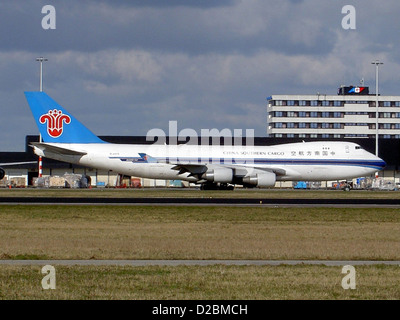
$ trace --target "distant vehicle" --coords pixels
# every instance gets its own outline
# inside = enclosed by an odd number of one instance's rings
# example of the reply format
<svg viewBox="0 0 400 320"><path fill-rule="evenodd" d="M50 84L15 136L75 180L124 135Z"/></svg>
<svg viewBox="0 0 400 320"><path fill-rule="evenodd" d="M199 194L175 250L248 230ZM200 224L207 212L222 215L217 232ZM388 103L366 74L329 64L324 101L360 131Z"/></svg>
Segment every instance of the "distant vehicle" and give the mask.
<svg viewBox="0 0 400 320"><path fill-rule="evenodd" d="M32 147L37 155L62 161L99 169L110 170L124 175L156 179L189 181L201 185L202 189L226 189L238 184L247 187L273 187L277 181L321 181L349 179L369 175L384 168L386 164L383 160L368 152L355 143L332 141L295 143L272 146L206 146L189 144L177 145L138 145L116 144L104 142L84 126L71 114L43 92L24 92L44 142L32 143Z"/></svg>
<svg viewBox="0 0 400 320"><path fill-rule="evenodd" d="M294 189L307 189L307 183L304 181L299 181L295 184Z"/></svg>

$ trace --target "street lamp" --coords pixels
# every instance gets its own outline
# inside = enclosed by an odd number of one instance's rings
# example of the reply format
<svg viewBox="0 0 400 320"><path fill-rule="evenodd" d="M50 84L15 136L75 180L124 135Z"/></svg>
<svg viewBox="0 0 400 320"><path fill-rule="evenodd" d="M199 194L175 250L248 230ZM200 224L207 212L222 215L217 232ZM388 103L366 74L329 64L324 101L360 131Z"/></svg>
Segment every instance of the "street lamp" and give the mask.
<svg viewBox="0 0 400 320"><path fill-rule="evenodd" d="M40 62L40 80L39 91L42 92L43 90L43 63L44 61L48 61L48 59L43 57L39 57L35 59L37 60L36 61Z"/></svg>
<svg viewBox="0 0 400 320"><path fill-rule="evenodd" d="M37 60L36 61L40 62L40 76L39 91L42 92L43 90L43 63L44 61L48 61L48 59L43 57L39 57L35 59ZM38 177L41 178L42 176L43 171L42 162L42 158L43 157L39 156L38 163ZM42 138L40 133L39 138L39 142L42 142Z"/></svg>
<svg viewBox="0 0 400 320"><path fill-rule="evenodd" d="M376 144L375 153L377 157L378 155L378 140L379 136L378 129L378 115L379 97L378 91L379 87L379 65L383 65L383 63L378 60L376 60L370 63L376 65Z"/></svg>

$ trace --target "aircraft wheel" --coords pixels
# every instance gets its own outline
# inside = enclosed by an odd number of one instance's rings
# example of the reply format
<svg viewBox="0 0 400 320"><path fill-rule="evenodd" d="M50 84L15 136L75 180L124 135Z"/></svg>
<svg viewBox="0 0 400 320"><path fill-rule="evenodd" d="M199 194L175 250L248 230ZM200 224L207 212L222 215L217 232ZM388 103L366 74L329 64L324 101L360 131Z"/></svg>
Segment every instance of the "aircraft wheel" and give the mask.
<svg viewBox="0 0 400 320"><path fill-rule="evenodd" d="M349 192L351 190L350 186L346 185L343 189L344 191Z"/></svg>

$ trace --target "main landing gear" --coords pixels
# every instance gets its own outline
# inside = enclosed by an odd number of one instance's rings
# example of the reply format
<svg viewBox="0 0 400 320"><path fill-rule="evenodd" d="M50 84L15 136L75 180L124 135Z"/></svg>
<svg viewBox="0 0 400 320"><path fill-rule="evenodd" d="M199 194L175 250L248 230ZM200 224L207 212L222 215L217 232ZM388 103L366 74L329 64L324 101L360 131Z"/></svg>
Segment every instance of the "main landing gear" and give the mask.
<svg viewBox="0 0 400 320"><path fill-rule="evenodd" d="M208 182L201 185L200 189L203 190L234 190L234 185L231 185L226 183L222 183L216 184L218 183L212 183Z"/></svg>

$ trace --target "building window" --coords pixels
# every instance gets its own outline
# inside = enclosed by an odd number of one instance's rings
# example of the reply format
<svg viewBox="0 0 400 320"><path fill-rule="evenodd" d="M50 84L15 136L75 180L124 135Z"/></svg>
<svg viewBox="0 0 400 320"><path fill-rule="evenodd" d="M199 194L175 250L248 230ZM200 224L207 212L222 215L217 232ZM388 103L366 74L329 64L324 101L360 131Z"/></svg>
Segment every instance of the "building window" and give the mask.
<svg viewBox="0 0 400 320"><path fill-rule="evenodd" d="M334 118L343 118L343 113L341 112L334 112L333 114Z"/></svg>
<svg viewBox="0 0 400 320"><path fill-rule="evenodd" d="M281 111L275 111L275 112L274 116L277 117L283 117L283 112Z"/></svg>
<svg viewBox="0 0 400 320"><path fill-rule="evenodd" d="M343 106L343 102L341 101L334 101L333 104L335 106Z"/></svg>
<svg viewBox="0 0 400 320"><path fill-rule="evenodd" d="M310 117L317 118L318 116L318 112L310 112Z"/></svg>
<svg viewBox="0 0 400 320"><path fill-rule="evenodd" d="M310 128L315 129L319 128L318 127L318 123L310 123Z"/></svg>
<svg viewBox="0 0 400 320"><path fill-rule="evenodd" d="M322 112L322 117L325 118L329 118L330 116L330 112Z"/></svg>
<svg viewBox="0 0 400 320"><path fill-rule="evenodd" d="M289 112L287 112L287 117L296 117L296 113L291 111Z"/></svg>
<svg viewBox="0 0 400 320"><path fill-rule="evenodd" d="M294 106L295 104L294 100L288 100L287 102L287 106Z"/></svg>
<svg viewBox="0 0 400 320"><path fill-rule="evenodd" d="M391 106L391 102L389 101L384 101L383 106L386 107L390 107Z"/></svg>
<svg viewBox="0 0 400 320"><path fill-rule="evenodd" d="M297 114L299 114L299 117L306 117L306 113L307 112L301 111Z"/></svg>
<svg viewBox="0 0 400 320"><path fill-rule="evenodd" d="M322 128L325 129L329 129L331 127L329 123L322 123Z"/></svg>
<svg viewBox="0 0 400 320"><path fill-rule="evenodd" d="M318 101L316 100L311 100L310 103L311 106L318 106Z"/></svg>
<svg viewBox="0 0 400 320"><path fill-rule="evenodd" d="M307 105L305 100L300 100L299 102L299 106L306 106Z"/></svg>

